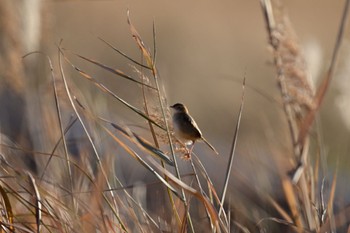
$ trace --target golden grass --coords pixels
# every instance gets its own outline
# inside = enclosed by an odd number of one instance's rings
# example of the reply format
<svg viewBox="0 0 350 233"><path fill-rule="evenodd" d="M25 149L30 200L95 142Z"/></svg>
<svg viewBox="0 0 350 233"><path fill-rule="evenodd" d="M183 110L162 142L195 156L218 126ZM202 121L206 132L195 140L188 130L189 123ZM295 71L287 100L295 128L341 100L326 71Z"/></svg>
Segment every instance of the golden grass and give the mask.
<svg viewBox="0 0 350 233"><path fill-rule="evenodd" d="M34 152L43 166L39 173L29 172L25 167L9 162L7 154L1 155L0 206L2 212L0 219L0 232L271 232L335 232L349 222L343 217L350 211L346 207L335 215L333 206L336 195L337 174L335 173L329 189L320 184L320 180L326 180L320 174L320 154L313 155L310 148L319 146L312 143L309 133L332 76L348 8L344 8L344 15L330 71L319 88L315 92L307 75L307 69L294 32L286 14L268 0L261 0L262 9L264 14L285 115L288 125L292 151L293 168L292 172L280 170L276 180L281 184L283 196L279 200L268 194L262 195L247 183L246 191L251 195L251 205L243 206L227 194L229 180L235 175L232 169L238 136L244 101L245 77L242 86L242 95L241 104L233 133L233 138L222 190L213 182L206 169L197 155L193 154L188 161L192 170L190 174L180 173L178 157L184 151L183 145L174 138L169 120L170 116L166 96L161 86L161 80L156 65L155 25L153 30L154 42L154 52L149 50L130 19L129 12L127 17L131 35L142 56L141 62L135 60L103 39L98 38L113 51L127 58L137 72L138 77L134 77L126 72L108 66L88 57L64 49L61 42L58 46L58 68L53 67L50 57L47 57L51 71L55 109L51 114L57 117L59 132L53 132L58 137L50 152ZM87 104L68 74L67 67L71 68L84 80L88 81L98 91L109 96L142 120L144 129L153 141L146 140L142 134L123 123L111 120L97 112ZM87 63L98 67L135 85L142 97L141 108L122 98L92 75L72 62L72 57L78 58ZM121 155L128 157L138 169L143 169L155 179L153 183L126 185L115 165ZM67 136L75 125L79 125L89 149L85 150L80 148L78 156L72 154ZM152 211L147 205L148 201L147 194L158 200L157 209ZM325 192L329 192L327 200L323 199ZM68 122L68 114L74 115ZM9 149L12 146L1 144Z"/></svg>

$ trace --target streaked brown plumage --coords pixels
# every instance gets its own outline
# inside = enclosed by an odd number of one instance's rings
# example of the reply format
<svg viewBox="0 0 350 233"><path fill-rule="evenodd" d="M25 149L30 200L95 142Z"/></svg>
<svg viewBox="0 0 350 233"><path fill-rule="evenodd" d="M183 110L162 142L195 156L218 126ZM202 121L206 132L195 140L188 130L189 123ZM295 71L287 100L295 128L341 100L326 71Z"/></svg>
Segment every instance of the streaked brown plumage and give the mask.
<svg viewBox="0 0 350 233"><path fill-rule="evenodd" d="M187 141L192 141L192 146L189 154L191 154L194 144L197 140L203 140L217 155L218 153L214 147L204 138L198 126L194 120L189 113L189 112L185 105L184 105L180 103L177 103L172 106L169 106L174 110L173 119L173 124L175 133L178 137Z"/></svg>

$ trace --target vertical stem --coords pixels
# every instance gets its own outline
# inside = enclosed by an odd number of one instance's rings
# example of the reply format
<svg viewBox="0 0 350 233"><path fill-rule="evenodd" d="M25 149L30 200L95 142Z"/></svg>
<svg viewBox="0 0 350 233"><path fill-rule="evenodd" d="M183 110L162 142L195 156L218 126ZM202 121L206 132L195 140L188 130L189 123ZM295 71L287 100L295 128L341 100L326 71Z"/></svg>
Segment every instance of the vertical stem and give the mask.
<svg viewBox="0 0 350 233"><path fill-rule="evenodd" d="M160 91L160 86L158 80L158 76L156 68L153 63L152 65L152 71L156 86L157 90L158 98L158 100L160 104L162 115L165 123L167 135L169 142L171 154L174 162L174 164L176 175L179 180L181 180L181 176L180 174L178 165L175 154L171 137L170 133L169 126L165 112L164 106L163 104L162 97ZM190 214L191 213L187 212L187 216L192 232L195 232L194 229ZM183 188L181 188L182 194L184 201L185 208L186 210L188 209L186 197Z"/></svg>

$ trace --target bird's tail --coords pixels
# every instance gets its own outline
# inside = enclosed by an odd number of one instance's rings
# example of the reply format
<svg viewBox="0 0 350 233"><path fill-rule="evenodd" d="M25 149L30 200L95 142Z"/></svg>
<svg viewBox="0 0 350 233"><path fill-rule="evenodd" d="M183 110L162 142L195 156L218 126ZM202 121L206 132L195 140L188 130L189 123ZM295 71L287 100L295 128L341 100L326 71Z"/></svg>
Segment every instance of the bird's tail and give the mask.
<svg viewBox="0 0 350 233"><path fill-rule="evenodd" d="M214 152L218 155L219 155L218 151L213 147L215 146L213 146L203 137L201 138Z"/></svg>

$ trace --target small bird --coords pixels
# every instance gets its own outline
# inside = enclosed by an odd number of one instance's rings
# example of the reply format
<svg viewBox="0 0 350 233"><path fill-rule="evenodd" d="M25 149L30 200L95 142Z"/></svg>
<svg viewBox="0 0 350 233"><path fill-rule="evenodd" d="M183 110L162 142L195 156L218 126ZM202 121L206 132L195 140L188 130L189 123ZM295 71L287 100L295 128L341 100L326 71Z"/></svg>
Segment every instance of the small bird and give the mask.
<svg viewBox="0 0 350 233"><path fill-rule="evenodd" d="M177 103L169 107L174 110L174 112L172 119L175 133L178 137L187 141L192 141L192 145L190 151L189 150L189 155L191 155L194 145L194 143L198 140L202 140L217 154L219 154L213 146L203 137L201 132L199 128L194 120L190 115L188 109L184 105L180 103Z"/></svg>

